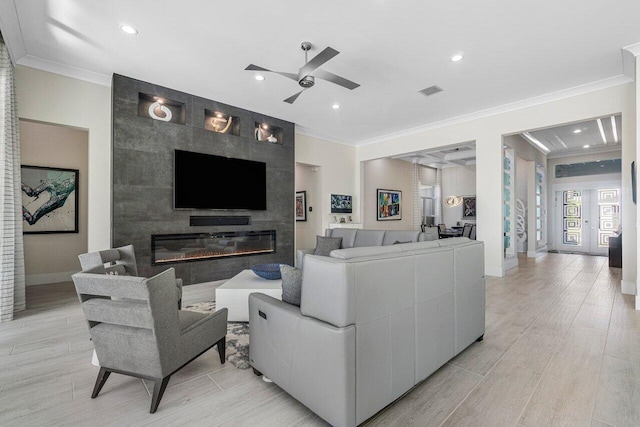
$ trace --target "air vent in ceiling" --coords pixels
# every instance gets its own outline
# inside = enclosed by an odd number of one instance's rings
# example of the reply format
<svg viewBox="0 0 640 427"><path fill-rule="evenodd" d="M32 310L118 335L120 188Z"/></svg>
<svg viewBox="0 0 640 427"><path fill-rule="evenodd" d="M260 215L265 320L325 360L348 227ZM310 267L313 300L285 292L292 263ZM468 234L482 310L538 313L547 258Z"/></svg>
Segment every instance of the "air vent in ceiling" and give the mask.
<svg viewBox="0 0 640 427"><path fill-rule="evenodd" d="M430 87L429 87L419 91L421 93L426 96L429 96L437 93L443 91L443 89L435 85Z"/></svg>

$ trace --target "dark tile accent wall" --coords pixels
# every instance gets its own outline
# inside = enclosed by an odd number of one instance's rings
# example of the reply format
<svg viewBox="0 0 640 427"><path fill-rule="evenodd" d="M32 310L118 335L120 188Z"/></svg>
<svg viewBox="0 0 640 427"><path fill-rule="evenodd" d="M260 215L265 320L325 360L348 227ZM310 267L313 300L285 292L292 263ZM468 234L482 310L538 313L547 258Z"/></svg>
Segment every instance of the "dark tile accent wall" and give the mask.
<svg viewBox="0 0 640 427"><path fill-rule="evenodd" d="M140 275L151 276L165 270L169 265L151 266L151 234L165 234L246 230L276 230L276 253L269 254L175 264L176 276L183 279L185 284L198 283L229 278L255 264L273 262L294 264L294 184L295 168L294 145L294 124L264 115L116 74L113 78L112 93L112 147L113 151L112 220L112 243L114 247L129 244L134 245ZM218 211L173 209L173 158L175 149L267 162L267 211L232 210ZM185 104L185 125L159 121L138 115L139 93L151 94ZM203 128L206 109L225 113L240 118L240 136L221 134ZM251 215L251 225L190 227L189 220L190 215ZM268 124L282 128L282 145L255 141L255 122ZM215 192L217 187L232 179L243 179L241 170L234 176L211 176L210 191Z"/></svg>

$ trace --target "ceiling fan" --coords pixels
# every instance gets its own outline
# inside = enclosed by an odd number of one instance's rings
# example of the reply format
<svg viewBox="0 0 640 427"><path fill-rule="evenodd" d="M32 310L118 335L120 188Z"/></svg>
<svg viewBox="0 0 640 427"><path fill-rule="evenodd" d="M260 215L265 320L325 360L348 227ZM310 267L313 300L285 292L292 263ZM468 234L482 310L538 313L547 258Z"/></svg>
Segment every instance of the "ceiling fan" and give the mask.
<svg viewBox="0 0 640 427"><path fill-rule="evenodd" d="M302 42L301 47L305 54L305 63L299 70L297 74L270 70L253 64L246 67L245 70L256 71L270 72L284 76L298 82L303 89L283 101L292 104L293 104L303 91L314 86L316 77L330 82L346 88L352 90L360 86L360 85L349 80L329 72L319 69L319 67L340 53L331 47L326 48L309 61L307 55L312 46L311 42Z"/></svg>

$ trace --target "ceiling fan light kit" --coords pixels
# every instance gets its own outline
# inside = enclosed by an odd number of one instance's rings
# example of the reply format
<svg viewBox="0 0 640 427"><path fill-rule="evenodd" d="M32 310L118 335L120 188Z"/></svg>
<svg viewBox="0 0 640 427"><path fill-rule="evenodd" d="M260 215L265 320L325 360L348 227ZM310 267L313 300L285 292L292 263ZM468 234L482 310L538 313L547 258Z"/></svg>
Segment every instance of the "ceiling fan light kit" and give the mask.
<svg viewBox="0 0 640 427"><path fill-rule="evenodd" d="M301 43L301 48L305 54L305 64L299 69L297 73L290 73L270 70L250 63L244 70L255 71L269 72L281 75L290 79L297 81L302 90L283 100L286 103L293 104L302 93L315 85L315 79L318 78L330 82L347 89L352 90L360 86L360 85L352 81L319 68L335 56L340 52L330 47L327 47L310 60L308 60L308 53L312 46L310 42L305 41Z"/></svg>

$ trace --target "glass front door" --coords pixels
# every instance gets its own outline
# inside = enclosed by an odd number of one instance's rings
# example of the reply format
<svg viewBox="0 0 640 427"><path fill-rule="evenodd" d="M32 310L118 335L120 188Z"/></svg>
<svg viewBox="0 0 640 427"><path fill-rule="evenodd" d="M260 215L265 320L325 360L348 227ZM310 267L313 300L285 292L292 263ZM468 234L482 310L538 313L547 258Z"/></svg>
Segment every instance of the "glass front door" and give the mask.
<svg viewBox="0 0 640 427"><path fill-rule="evenodd" d="M607 189L585 190L565 190L556 192L556 210L557 214L556 229L556 247L561 251L579 252L603 255L608 255L609 238L617 229L620 223L620 190L616 187Z"/></svg>

